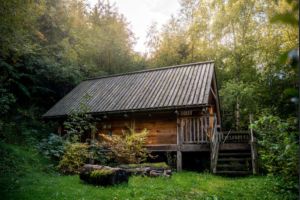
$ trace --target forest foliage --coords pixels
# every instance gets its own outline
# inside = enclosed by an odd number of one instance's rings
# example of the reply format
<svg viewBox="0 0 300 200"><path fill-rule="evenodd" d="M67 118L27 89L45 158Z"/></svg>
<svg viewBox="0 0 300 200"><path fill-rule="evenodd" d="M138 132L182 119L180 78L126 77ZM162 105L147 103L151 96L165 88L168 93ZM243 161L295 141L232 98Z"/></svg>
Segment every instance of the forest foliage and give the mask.
<svg viewBox="0 0 300 200"><path fill-rule="evenodd" d="M54 0L23 1L15 0L13 1L1 1L0 30L0 94L1 114L11 115L10 113L24 117L18 109L36 111L40 114L50 107L84 78L141 69L145 68L145 62L142 56L133 51L134 35L128 27L128 21L117 11L116 7L105 1L100 1L92 7L88 7L85 0L68 1Z"/></svg>
<svg viewBox="0 0 300 200"><path fill-rule="evenodd" d="M247 128L249 121L249 114L259 114L262 110L267 109L271 112L282 117L296 116L297 99L293 98L298 96L297 68L293 62L286 62L288 53L298 47L298 26L294 22L298 20L298 1L292 0L282 0L278 1L270 0L263 1L259 0L231 0L227 1L217 0L181 0L181 10L174 16L159 30L155 23L149 28L148 35L149 58L150 66L164 66L195 62L203 60L214 60L217 68L218 85L220 90L223 124L224 129L236 129Z"/></svg>

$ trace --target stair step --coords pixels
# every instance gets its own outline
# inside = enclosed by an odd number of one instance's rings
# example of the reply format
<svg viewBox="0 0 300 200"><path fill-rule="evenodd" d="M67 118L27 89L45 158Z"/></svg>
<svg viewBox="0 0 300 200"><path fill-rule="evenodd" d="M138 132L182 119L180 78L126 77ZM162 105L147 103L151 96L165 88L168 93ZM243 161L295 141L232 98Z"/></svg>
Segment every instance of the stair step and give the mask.
<svg viewBox="0 0 300 200"><path fill-rule="evenodd" d="M219 158L218 161L249 161L252 159L250 158Z"/></svg>
<svg viewBox="0 0 300 200"><path fill-rule="evenodd" d="M251 174L251 171L217 171L216 174L227 174L230 175L228 174L233 175L247 175Z"/></svg>
<svg viewBox="0 0 300 200"><path fill-rule="evenodd" d="M248 166L247 165L237 164L219 164L218 163L217 168L247 168Z"/></svg>
<svg viewBox="0 0 300 200"><path fill-rule="evenodd" d="M249 150L251 149L249 144L247 143L223 143L225 144L220 144L219 149L220 151L227 150Z"/></svg>
<svg viewBox="0 0 300 200"><path fill-rule="evenodd" d="M225 153L221 152L219 153L219 157L222 156L251 156L251 153L245 153L247 152L239 153L240 152L234 153L229 153L225 152L227 153L223 152Z"/></svg>

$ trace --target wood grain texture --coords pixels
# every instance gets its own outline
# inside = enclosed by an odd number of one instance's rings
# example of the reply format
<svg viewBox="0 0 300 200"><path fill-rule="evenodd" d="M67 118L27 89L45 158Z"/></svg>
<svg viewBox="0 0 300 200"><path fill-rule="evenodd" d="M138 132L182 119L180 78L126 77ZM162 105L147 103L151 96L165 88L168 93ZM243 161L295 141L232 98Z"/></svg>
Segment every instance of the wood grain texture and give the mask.
<svg viewBox="0 0 300 200"><path fill-rule="evenodd" d="M145 129L149 130L148 131L147 144L177 144L177 129L176 118L155 118L143 117L145 118L123 119L115 119L107 120L104 122L98 124L97 127L100 133L108 134L109 130L113 135L121 135L127 131L132 127L136 132L140 132ZM134 128L132 125L132 121L134 121Z"/></svg>

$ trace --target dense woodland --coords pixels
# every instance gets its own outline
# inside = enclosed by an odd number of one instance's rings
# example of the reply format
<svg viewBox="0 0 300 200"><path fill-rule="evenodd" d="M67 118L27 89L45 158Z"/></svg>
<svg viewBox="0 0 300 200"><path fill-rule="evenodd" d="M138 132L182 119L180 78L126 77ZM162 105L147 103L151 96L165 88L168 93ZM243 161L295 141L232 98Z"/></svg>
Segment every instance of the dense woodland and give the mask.
<svg viewBox="0 0 300 200"><path fill-rule="evenodd" d="M89 77L202 61L214 60L217 68L217 75L222 114L222 130L249 129L249 115L252 114L255 122L251 126L257 131L259 142L262 173L277 175L283 179L287 190L297 189L298 155L297 113L298 109L299 83L297 64L299 53L298 17L299 2L295 0L180 0L180 9L161 29L154 23L149 27L147 42L147 54L136 53L132 48L137 39L129 28L130 22L119 12L116 5L101 0L94 6L89 6L86 0L8 0L0 1L0 138L2 142L24 146L34 146L54 131L50 123L44 123L41 119L41 115L81 81Z"/></svg>

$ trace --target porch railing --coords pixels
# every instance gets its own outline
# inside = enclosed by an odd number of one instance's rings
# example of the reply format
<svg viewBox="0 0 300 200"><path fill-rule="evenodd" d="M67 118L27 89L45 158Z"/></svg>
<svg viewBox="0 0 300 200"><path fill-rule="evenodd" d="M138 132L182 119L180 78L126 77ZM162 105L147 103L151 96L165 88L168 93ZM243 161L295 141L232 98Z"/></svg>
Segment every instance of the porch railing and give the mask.
<svg viewBox="0 0 300 200"><path fill-rule="evenodd" d="M222 143L249 143L250 139L251 139L250 136L250 132L248 131L229 131L228 133L224 133L224 135L226 135L223 140Z"/></svg>
<svg viewBox="0 0 300 200"><path fill-rule="evenodd" d="M208 143L209 141L209 117L210 116L207 115L203 116L194 116L181 118L181 127L182 139L184 144L193 144Z"/></svg>

